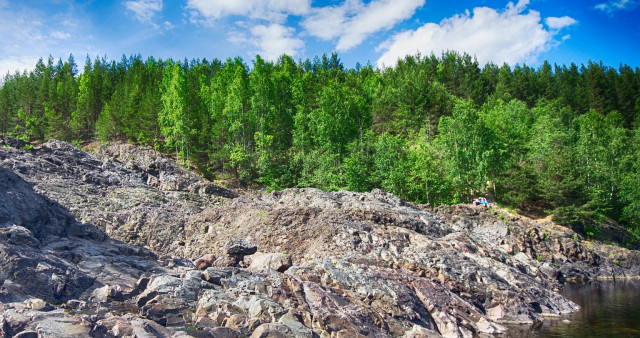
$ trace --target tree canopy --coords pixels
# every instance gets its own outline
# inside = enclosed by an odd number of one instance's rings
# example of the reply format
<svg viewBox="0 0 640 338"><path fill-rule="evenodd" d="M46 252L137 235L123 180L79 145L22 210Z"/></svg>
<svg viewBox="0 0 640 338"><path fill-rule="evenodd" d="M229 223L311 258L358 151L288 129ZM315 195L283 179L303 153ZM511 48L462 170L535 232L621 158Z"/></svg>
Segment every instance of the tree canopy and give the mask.
<svg viewBox="0 0 640 338"><path fill-rule="evenodd" d="M538 67L487 64L482 68L472 56L450 52L437 56L407 56L391 68L375 69L369 64L346 69L337 54L296 61L285 54L274 63L257 56L250 64L239 57L225 60L159 60L133 55L117 61L87 57L81 74L72 55L66 60L40 59L32 71L5 75L0 90L0 133L38 142L51 138L74 142L122 140L152 146L173 155L186 166L192 166L210 178L234 178L248 184L259 184L269 189L308 186L329 190L346 189L364 192L378 187L415 202L438 204L465 202L478 195L488 195L503 204L520 208L537 207L563 215L566 222L584 222L588 218L608 217L640 232L640 69L624 65L615 68L594 62L583 65L552 65L547 62Z"/></svg>

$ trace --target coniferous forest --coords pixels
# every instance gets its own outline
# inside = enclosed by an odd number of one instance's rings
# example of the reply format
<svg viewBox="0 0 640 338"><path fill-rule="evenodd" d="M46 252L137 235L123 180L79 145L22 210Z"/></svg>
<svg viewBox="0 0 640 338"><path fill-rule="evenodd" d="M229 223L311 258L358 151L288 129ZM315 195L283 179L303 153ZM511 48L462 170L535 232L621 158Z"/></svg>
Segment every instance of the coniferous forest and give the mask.
<svg viewBox="0 0 640 338"><path fill-rule="evenodd" d="M408 56L392 68L377 69L365 64L347 70L336 54L297 61L285 55L276 62L267 62L258 56L249 63L239 58L225 60L158 60L134 55L117 61L87 57L81 72L72 55L67 60L41 59L30 72L5 75L0 92L0 133L39 143L54 138L79 145L95 140L105 142L120 140L152 146L176 157L178 161L212 179L233 179L274 189L310 186L328 190L368 191L377 187L411 201L435 205L468 202L475 196L489 195L502 205L518 208L533 208L553 212L558 222L591 228L594 220L612 219L640 233L640 69L622 65L616 68L593 62L583 65L551 65L546 61L539 68L489 64L482 66L470 55L451 52L438 56Z"/></svg>

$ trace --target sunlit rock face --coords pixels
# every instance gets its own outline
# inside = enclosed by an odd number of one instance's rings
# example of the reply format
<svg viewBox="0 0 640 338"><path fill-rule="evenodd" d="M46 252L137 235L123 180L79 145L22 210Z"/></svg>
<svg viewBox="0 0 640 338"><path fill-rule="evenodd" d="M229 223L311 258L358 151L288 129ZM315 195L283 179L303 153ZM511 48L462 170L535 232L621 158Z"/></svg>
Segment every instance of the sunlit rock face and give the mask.
<svg viewBox="0 0 640 338"><path fill-rule="evenodd" d="M311 188L286 190L262 195L240 195L204 180L151 149L124 144L104 146L91 155L61 141L50 141L28 150L16 140L3 139L0 155L0 271L3 332L6 336L32 332L55 335L54 329L92 336L174 335L176 327L188 327L196 335L309 337L327 335L404 336L468 336L506 332L505 324L531 323L578 310L578 306L556 293L562 280L639 277L639 252L582 240L571 230L546 221L541 223L494 207L459 205L432 209L409 203L378 189L368 193L326 192Z"/></svg>

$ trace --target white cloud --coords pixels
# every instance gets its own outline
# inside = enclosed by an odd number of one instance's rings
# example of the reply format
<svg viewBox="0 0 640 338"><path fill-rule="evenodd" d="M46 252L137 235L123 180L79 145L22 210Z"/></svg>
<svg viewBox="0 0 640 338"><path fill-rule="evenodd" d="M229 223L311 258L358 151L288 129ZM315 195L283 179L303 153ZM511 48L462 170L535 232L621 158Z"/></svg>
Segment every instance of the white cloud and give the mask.
<svg viewBox="0 0 640 338"><path fill-rule="evenodd" d="M424 5L425 0L375 0L365 4L360 0L347 0L340 6L330 6L314 9L312 15L306 18L302 24L309 34L324 40L338 39L335 50L346 51L360 44L369 36L374 33L391 28L398 23L414 15L416 9Z"/></svg>
<svg viewBox="0 0 640 338"><path fill-rule="evenodd" d="M156 13L161 11L163 7L163 3L162 0L132 0L130 1L125 1L124 4L127 10L134 12L137 20L143 23L148 23L152 24L152 19Z"/></svg>
<svg viewBox="0 0 640 338"><path fill-rule="evenodd" d="M51 54L55 59L61 58L65 61L71 52L75 55L77 61L83 59L85 54L93 51L91 45L90 31L91 25L82 19L83 15L79 15L72 5L53 12L46 12L38 7L26 6L19 2L9 2L0 0L0 17L3 21L0 25L0 76L4 76L7 72L12 73L16 71L31 70L35 67L37 60L41 57L45 59Z"/></svg>
<svg viewBox="0 0 640 338"><path fill-rule="evenodd" d="M619 0L615 1L610 1L606 3L601 3L595 6L596 9L601 10L609 14L619 10L627 10L632 9L636 7L638 3L634 0Z"/></svg>
<svg viewBox="0 0 640 338"><path fill-rule="evenodd" d="M34 56L11 56L0 59L0 84L8 72L12 75L17 71L21 73L25 70L30 70L34 68L39 58Z"/></svg>
<svg viewBox="0 0 640 338"><path fill-rule="evenodd" d="M475 55L480 63L492 62L500 64L506 62L512 65L519 63L533 63L541 53L549 49L556 43L554 39L559 29L575 21L568 17L551 19L547 21L547 25L555 28L547 31L542 24L540 14L536 11L530 10L524 14L528 0L521 0L515 5L510 2L504 10L500 12L494 9L483 7L473 8L473 16L468 12L445 19L438 24L428 23L417 29L405 31L397 34L382 44L377 49L385 51L377 62L378 67L393 66L400 57L419 52L427 55L433 52L437 55L444 51L453 50Z"/></svg>
<svg viewBox="0 0 640 338"><path fill-rule="evenodd" d="M0 27L0 76L4 76L8 72L13 73L17 70L22 71L26 69L33 69L35 63L41 55L36 54L40 51L48 44L48 40L43 32L43 25L37 13L29 11L22 11L12 10L6 2L0 2L0 17L4 19Z"/></svg>
<svg viewBox="0 0 640 338"><path fill-rule="evenodd" d="M72 36L69 33L60 31L54 31L50 33L50 36L56 39L62 40L66 40L70 38Z"/></svg>
<svg viewBox="0 0 640 338"><path fill-rule="evenodd" d="M165 21L163 24L165 30L171 30L175 28L175 25L168 21Z"/></svg>
<svg viewBox="0 0 640 338"><path fill-rule="evenodd" d="M247 38L239 34L233 35L230 40L237 43L249 43L259 49L255 52L266 60L275 61L283 54L287 54L291 56L297 55L304 47L304 41L294 36L295 32L293 28L288 27L278 24L271 24L269 25L258 25L250 28L251 38Z"/></svg>
<svg viewBox="0 0 640 338"><path fill-rule="evenodd" d="M307 13L311 6L311 0L213 0L187 0L187 8L191 10L192 20L202 17L209 22L228 16L238 15L242 16L246 16L252 19L258 19L267 20L273 22L282 22L290 15L303 15Z"/></svg>
<svg viewBox="0 0 640 338"><path fill-rule="evenodd" d="M284 23L289 16L302 16L307 14L311 8L311 0L236 0L232 1L224 0L187 0L187 8L190 12L192 22L208 24L213 24L216 20L231 16L241 16L242 20L233 23L237 29L232 29L229 33L229 41L236 44L256 47L255 53L260 54L264 59L274 61L283 54L296 55L305 48L304 41L295 36L296 32L294 28L285 26Z"/></svg>
<svg viewBox="0 0 640 338"><path fill-rule="evenodd" d="M559 30L566 27L577 24L576 20L568 16L563 16L565 17L549 17L545 19L545 22L549 28L556 30Z"/></svg>

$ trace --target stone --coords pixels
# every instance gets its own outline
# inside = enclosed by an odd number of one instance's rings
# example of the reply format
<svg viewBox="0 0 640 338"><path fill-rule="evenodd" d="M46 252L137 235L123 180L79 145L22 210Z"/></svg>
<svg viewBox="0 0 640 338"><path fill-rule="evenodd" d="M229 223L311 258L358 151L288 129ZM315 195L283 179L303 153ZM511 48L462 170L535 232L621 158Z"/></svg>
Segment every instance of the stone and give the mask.
<svg viewBox="0 0 640 338"><path fill-rule="evenodd" d="M282 253L256 253L249 256L244 257L245 262L248 262L248 269L257 270L266 270L271 269L275 270L279 272L283 272L287 270L292 264L291 258L287 255Z"/></svg>
<svg viewBox="0 0 640 338"><path fill-rule="evenodd" d="M236 330L233 329L228 327L222 327L218 326L213 328L207 331L215 338L236 338L241 337L241 333Z"/></svg>
<svg viewBox="0 0 640 338"><path fill-rule="evenodd" d="M187 305L182 300L162 295L158 295L149 301L140 309L141 313L145 318L150 319L163 326L170 326L183 325L189 322L192 313Z"/></svg>
<svg viewBox="0 0 640 338"><path fill-rule="evenodd" d="M225 252L228 256L238 257L242 257L253 254L257 251L257 246L254 242L244 239L235 239L226 243L224 248Z"/></svg>
<svg viewBox="0 0 640 338"><path fill-rule="evenodd" d="M58 311L53 311L34 315L31 317L33 326L35 326L34 331L37 331L39 337L53 337L70 336L85 337L89 336L92 328L88 323L77 316L70 316Z"/></svg>
<svg viewBox="0 0 640 338"><path fill-rule="evenodd" d="M245 315L238 314L234 314L225 319L223 325L238 331L243 335L250 335L254 331L255 331L258 326L262 324L262 321L259 319L254 319L250 318Z"/></svg>
<svg viewBox="0 0 640 338"><path fill-rule="evenodd" d="M218 325L217 321L216 321L210 317L205 315L205 316L200 317L195 321L194 325L199 328L213 328L217 326L219 326Z"/></svg>
<svg viewBox="0 0 640 338"><path fill-rule="evenodd" d="M146 319L136 318L129 316L115 316L106 319L98 320L94 328L93 332L102 336L131 337L168 337L173 335L173 332L155 322Z"/></svg>
<svg viewBox="0 0 640 338"><path fill-rule="evenodd" d="M136 283L135 288L135 292L138 293L145 291L150 281L150 278L148 277L140 277Z"/></svg>
<svg viewBox="0 0 640 338"><path fill-rule="evenodd" d="M40 243L33 235L30 230L24 227L15 225L12 225L6 228L0 228L0 235L6 238L8 244L17 245L21 245L34 248L38 248Z"/></svg>
<svg viewBox="0 0 640 338"><path fill-rule="evenodd" d="M207 312L211 312L215 310L221 302L223 302L231 300L231 297L224 292L217 290L211 289L209 290L205 290L201 295L198 301L198 309L201 309Z"/></svg>
<svg viewBox="0 0 640 338"><path fill-rule="evenodd" d="M87 304L85 301L83 301L75 299L70 299L72 300L68 300L63 306L63 308L68 309L78 310L86 308Z"/></svg>
<svg viewBox="0 0 640 338"><path fill-rule="evenodd" d="M254 296L253 295L246 305L248 309L247 314L251 317L260 319L264 322L270 322L275 321L276 317L285 312L285 311L281 305L270 300Z"/></svg>
<svg viewBox="0 0 640 338"><path fill-rule="evenodd" d="M213 264L214 267L236 267L241 260L241 256L229 256L225 255L225 256L218 257L214 263Z"/></svg>
<svg viewBox="0 0 640 338"><path fill-rule="evenodd" d="M231 276L232 270L213 267L211 268L207 268L203 274L203 279L208 282L213 284L220 285L221 285L222 280Z"/></svg>
<svg viewBox="0 0 640 338"><path fill-rule="evenodd" d="M194 265L199 269L203 270L209 267L213 266L213 265L216 260L216 256L212 254L208 254L201 257L194 261Z"/></svg>
<svg viewBox="0 0 640 338"><path fill-rule="evenodd" d="M173 159L150 148L115 142L89 154L65 142L51 140L25 151L19 147L0 147L0 232L2 327L12 334L30 331L54 335L66 328L83 336L156 336L187 335L162 326L197 322L203 335L378 336L431 336L435 333L456 336L504 334L504 323L533 323L547 317L578 311L579 307L557 293L561 280L640 277L640 253L594 241L585 242L569 228L510 214L496 206L490 209L461 205L430 207L415 205L381 190L361 193L304 188L238 196L181 167ZM66 310L36 311L40 304L63 304ZM195 265L192 257L204 258Z"/></svg>
<svg viewBox="0 0 640 338"><path fill-rule="evenodd" d="M106 302L111 298L117 298L122 296L121 290L119 286L114 286L106 285L96 289L91 293L91 298L94 302L98 302L102 303Z"/></svg>
<svg viewBox="0 0 640 338"><path fill-rule="evenodd" d="M293 333L289 328L289 327L283 324L279 324L265 323L256 328L254 332L251 334L250 338L284 338L295 337Z"/></svg>
<svg viewBox="0 0 640 338"><path fill-rule="evenodd" d="M54 307L43 300L41 299L36 298L33 298L29 299L24 302L27 306L29 309L37 311L50 311L54 309Z"/></svg>
<svg viewBox="0 0 640 338"><path fill-rule="evenodd" d="M306 338L314 337L314 334L312 330L301 323L297 317L289 313L287 313L280 317L277 323L287 326L291 332L293 336L298 337L308 337Z"/></svg>
<svg viewBox="0 0 640 338"><path fill-rule="evenodd" d="M420 326L416 325L415 324L412 328L403 335L403 338L431 338L442 337L441 335L436 332Z"/></svg>

